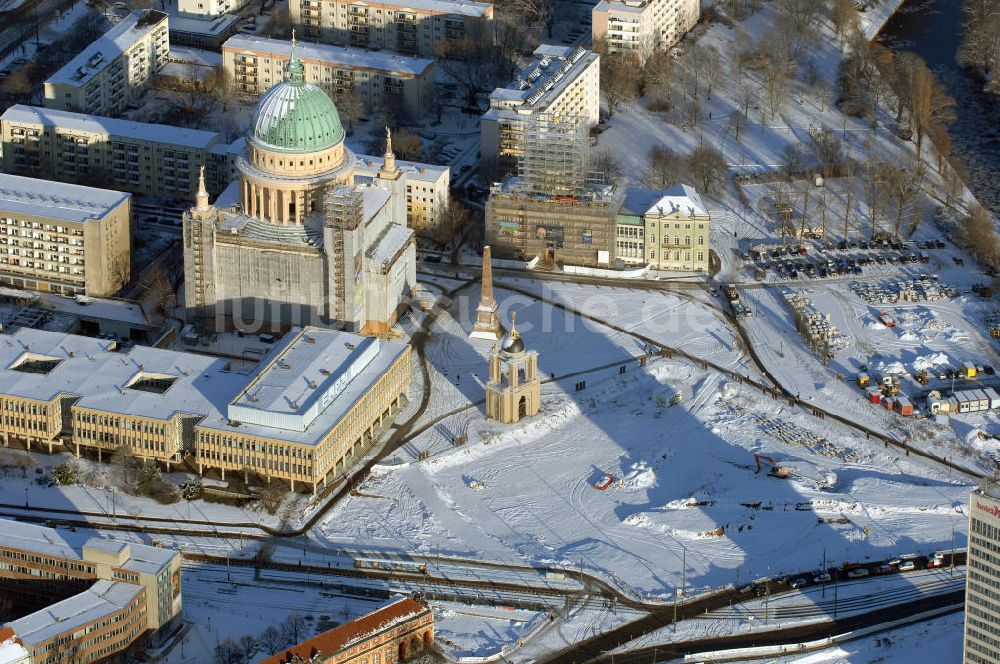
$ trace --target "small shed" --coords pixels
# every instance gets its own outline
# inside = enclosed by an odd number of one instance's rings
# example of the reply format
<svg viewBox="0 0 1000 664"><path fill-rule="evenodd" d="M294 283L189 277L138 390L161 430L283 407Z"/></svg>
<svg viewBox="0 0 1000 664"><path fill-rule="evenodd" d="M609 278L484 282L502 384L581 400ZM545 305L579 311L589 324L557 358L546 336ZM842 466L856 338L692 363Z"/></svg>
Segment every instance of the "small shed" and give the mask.
<svg viewBox="0 0 1000 664"><path fill-rule="evenodd" d="M990 404L989 407L991 410L1000 408L1000 396L992 387L987 387L982 390L989 400Z"/></svg>
<svg viewBox="0 0 1000 664"><path fill-rule="evenodd" d="M898 397L895 402L895 409L901 416L911 416L913 413L913 406L911 401L906 397Z"/></svg>

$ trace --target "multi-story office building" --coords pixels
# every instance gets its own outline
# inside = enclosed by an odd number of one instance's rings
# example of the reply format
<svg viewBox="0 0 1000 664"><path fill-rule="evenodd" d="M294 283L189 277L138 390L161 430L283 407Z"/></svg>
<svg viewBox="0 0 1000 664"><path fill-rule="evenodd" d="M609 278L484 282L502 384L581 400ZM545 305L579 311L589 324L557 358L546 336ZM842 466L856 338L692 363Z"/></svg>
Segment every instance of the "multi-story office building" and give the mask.
<svg viewBox="0 0 1000 664"><path fill-rule="evenodd" d="M14 614L18 617L0 628L0 641L9 640L18 644L28 653L28 663L105 661L143 643L147 637L158 638L173 630L182 612L180 557L176 551L119 540L94 538L85 541L82 546L70 544L59 530L5 519L2 523L4 537L0 545L0 588L14 600Z"/></svg>
<svg viewBox="0 0 1000 664"><path fill-rule="evenodd" d="M1000 660L1000 561L1000 487L991 483L975 491L970 495L965 604L964 664L994 664Z"/></svg>
<svg viewBox="0 0 1000 664"><path fill-rule="evenodd" d="M70 295L111 296L129 282L131 268L130 195L121 192L10 175L0 174L0 284L22 288Z"/></svg>
<svg viewBox="0 0 1000 664"><path fill-rule="evenodd" d="M80 182L116 188L134 193L189 200L198 189L199 167L206 166L206 185L213 192L220 192L231 182L236 155L231 150L242 151L242 142L232 145L225 143L217 133L156 124L143 123L14 104L0 116L0 134L3 172L36 177L44 177L65 182Z"/></svg>
<svg viewBox="0 0 1000 664"><path fill-rule="evenodd" d="M450 177L450 167L396 160L395 165L402 175L405 186L407 226L420 233L431 233L435 228L438 220L449 202ZM385 158L359 154L356 159L355 176L355 184L368 184L376 181L379 173L384 170Z"/></svg>
<svg viewBox="0 0 1000 664"><path fill-rule="evenodd" d="M434 61L390 52L298 42L297 52L304 66L305 81L321 88L335 100L344 95L357 95L368 112L385 107L393 112L402 111L412 119L418 119L431 110L434 97ZM267 39L255 36L235 35L223 45L223 65L235 92L244 98L254 99L278 82L285 80L292 50L291 41Z"/></svg>
<svg viewBox="0 0 1000 664"><path fill-rule="evenodd" d="M664 191L637 189L627 189L622 210L618 216L617 241L617 255L625 264L648 265L654 270L669 271L707 271L709 264L710 230L710 215L697 191L687 185L676 185Z"/></svg>
<svg viewBox="0 0 1000 664"><path fill-rule="evenodd" d="M434 57L446 51L450 45L458 43L472 36L493 18L493 4L468 0L398 0L394 2L374 2L358 0L334 0L328 3L317 0L291 0L289 8L293 25L300 27L304 37L336 45L388 50L428 57Z"/></svg>
<svg viewBox="0 0 1000 664"><path fill-rule="evenodd" d="M697 24L700 10L699 0L602 0L592 9L592 39L594 43L603 43L609 53L630 52L636 53L643 62L655 51L669 49Z"/></svg>
<svg viewBox="0 0 1000 664"><path fill-rule="evenodd" d="M128 353L118 353L114 341L22 328L0 342L0 435L5 445L16 439L30 448L96 451L99 459L125 445L138 457L172 465L191 453L200 471L236 472L269 480L278 479L315 490L343 472L346 465L373 440L376 431L402 403L413 375L409 345L327 329L299 327L287 333L251 375L233 370L229 360L135 345Z"/></svg>
<svg viewBox="0 0 1000 664"><path fill-rule="evenodd" d="M98 115L117 115L141 96L151 85L154 74L166 64L169 53L168 15L154 10L139 10L132 13L53 74L44 84L45 107Z"/></svg>
<svg viewBox="0 0 1000 664"><path fill-rule="evenodd" d="M607 268L613 266L616 258L616 221L623 204L624 192L614 185L602 185L587 187L576 195L547 195L523 189L519 178L511 177L492 188L486 208L486 232L487 242L499 257L521 260L530 260L536 257L549 264L561 263L578 266Z"/></svg>
<svg viewBox="0 0 1000 664"><path fill-rule="evenodd" d="M585 130L598 123L600 107L600 64L598 55L580 47L543 45L535 50L533 60L508 87L495 89L490 96L490 108L481 119L481 168L490 178L498 179L513 171L525 148L525 129L533 118L544 114L552 118L576 117Z"/></svg>

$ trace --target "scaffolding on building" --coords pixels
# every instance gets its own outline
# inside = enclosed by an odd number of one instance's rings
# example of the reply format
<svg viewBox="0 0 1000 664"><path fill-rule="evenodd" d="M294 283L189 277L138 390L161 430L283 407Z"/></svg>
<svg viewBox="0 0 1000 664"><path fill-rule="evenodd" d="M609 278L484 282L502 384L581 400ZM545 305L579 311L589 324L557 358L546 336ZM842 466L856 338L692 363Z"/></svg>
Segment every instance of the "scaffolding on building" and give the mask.
<svg viewBox="0 0 1000 664"><path fill-rule="evenodd" d="M576 196L582 193L588 183L588 136L586 119L580 116L558 116L550 114L537 114L524 123L523 151L518 160L518 171L521 183L526 193L550 196Z"/></svg>
<svg viewBox="0 0 1000 664"><path fill-rule="evenodd" d="M334 294L333 318L341 321L346 320L345 302L346 298L346 285L348 270L344 250L344 232L354 230L362 223L364 198L360 190L350 185L337 185L329 190L324 200L324 224L333 230L332 244L333 250L333 261L336 271Z"/></svg>

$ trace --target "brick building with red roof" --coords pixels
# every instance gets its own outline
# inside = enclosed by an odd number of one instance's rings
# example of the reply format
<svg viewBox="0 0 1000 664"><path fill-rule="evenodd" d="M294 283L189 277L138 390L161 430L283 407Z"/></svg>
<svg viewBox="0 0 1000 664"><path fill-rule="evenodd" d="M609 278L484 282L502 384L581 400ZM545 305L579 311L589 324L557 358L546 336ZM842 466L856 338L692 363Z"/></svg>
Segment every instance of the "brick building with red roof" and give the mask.
<svg viewBox="0 0 1000 664"><path fill-rule="evenodd" d="M257 664L396 664L410 659L430 649L433 643L433 615L428 607L405 596L378 610L325 632L263 660Z"/></svg>

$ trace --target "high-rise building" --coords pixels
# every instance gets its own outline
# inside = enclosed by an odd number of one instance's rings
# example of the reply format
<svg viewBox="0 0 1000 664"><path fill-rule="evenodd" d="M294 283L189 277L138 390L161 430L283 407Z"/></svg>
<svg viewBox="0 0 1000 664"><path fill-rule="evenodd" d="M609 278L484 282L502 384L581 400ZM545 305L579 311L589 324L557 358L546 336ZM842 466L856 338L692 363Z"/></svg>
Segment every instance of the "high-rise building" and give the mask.
<svg viewBox="0 0 1000 664"><path fill-rule="evenodd" d="M505 175L513 172L525 150L525 136L533 118L546 114L555 122L564 117L577 117L584 133L598 123L600 107L600 64L598 55L580 47L547 45L543 44L535 50L533 59L507 87L494 90L490 96L490 107L481 118L481 167L488 176L499 180Z"/></svg>
<svg viewBox="0 0 1000 664"><path fill-rule="evenodd" d="M334 0L327 2L316 0L290 0L289 7L292 23L302 29L301 35L310 39L336 45L388 50L425 57L435 57L452 45L474 37L486 21L493 20L493 7L492 3L469 0L386 0L379 2L363 2L356 0Z"/></svg>
<svg viewBox="0 0 1000 664"><path fill-rule="evenodd" d="M1000 487L994 484L985 484L970 495L965 612L964 653L963 661L967 664L995 664L1000 661Z"/></svg>
<svg viewBox="0 0 1000 664"><path fill-rule="evenodd" d="M349 95L355 95L368 113L384 108L396 113L401 111L413 120L418 120L431 111L434 99L434 61L391 52L318 44L297 43L297 50L304 67L305 81L321 88L336 100ZM236 93L247 99L254 99L276 83L285 79L292 48L291 41L267 39L255 36L234 35L223 46L223 65Z"/></svg>
<svg viewBox="0 0 1000 664"><path fill-rule="evenodd" d="M141 96L151 85L154 74L166 64L169 54L168 17L165 13L149 9L134 11L104 35L96 40L44 82L45 107L97 115L116 115Z"/></svg>
<svg viewBox="0 0 1000 664"><path fill-rule="evenodd" d="M129 282L131 275L131 195L121 192L11 175L0 174L0 284L21 288L69 295L112 296Z"/></svg>
<svg viewBox="0 0 1000 664"><path fill-rule="evenodd" d="M595 43L603 41L608 53L631 52L637 54L641 61L645 61L654 51L667 49L675 45L697 23L700 13L700 0L602 0L592 9L592 39Z"/></svg>
<svg viewBox="0 0 1000 664"><path fill-rule="evenodd" d="M207 187L214 193L220 193L231 180L237 154L242 152L243 141L228 144L215 132L110 118L15 104L7 109L0 118L0 137L3 149L2 172L62 181L111 187L137 194L147 194L187 200L197 191L199 168L205 166Z"/></svg>

